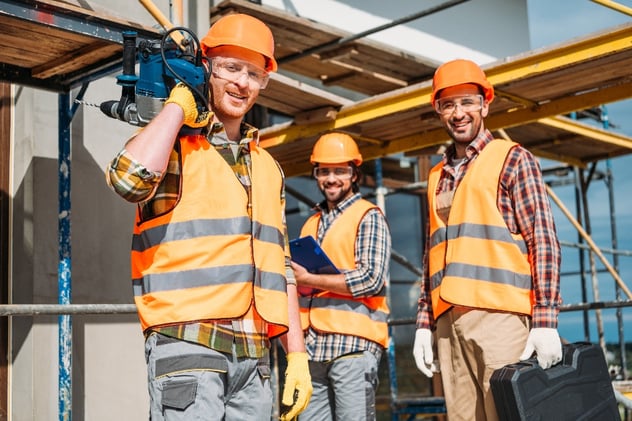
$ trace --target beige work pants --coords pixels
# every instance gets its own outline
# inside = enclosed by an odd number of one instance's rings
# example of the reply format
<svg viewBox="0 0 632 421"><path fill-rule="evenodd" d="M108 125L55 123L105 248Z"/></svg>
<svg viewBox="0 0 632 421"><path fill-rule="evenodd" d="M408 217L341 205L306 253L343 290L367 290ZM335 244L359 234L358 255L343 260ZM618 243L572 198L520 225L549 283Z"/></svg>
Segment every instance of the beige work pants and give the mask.
<svg viewBox="0 0 632 421"><path fill-rule="evenodd" d="M518 361L526 343L529 331L529 317L509 313L495 312L459 307L455 307L437 319L436 341L447 411L449 421L498 421L496 410L490 386L490 378L494 370Z"/></svg>

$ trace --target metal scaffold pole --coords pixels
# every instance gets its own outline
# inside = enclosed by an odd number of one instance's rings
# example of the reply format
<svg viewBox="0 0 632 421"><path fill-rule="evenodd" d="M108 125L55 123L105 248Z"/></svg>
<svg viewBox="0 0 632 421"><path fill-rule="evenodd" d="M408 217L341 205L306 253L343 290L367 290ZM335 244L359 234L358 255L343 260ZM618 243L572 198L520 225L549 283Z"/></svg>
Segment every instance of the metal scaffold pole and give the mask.
<svg viewBox="0 0 632 421"><path fill-rule="evenodd" d="M58 157L58 211L59 262L58 267L58 302L62 305L69 304L71 300L71 169L71 150L70 127L71 118L70 107L70 97L68 93L59 94L58 106L59 120ZM71 421L72 401L72 320L70 315L58 315L59 362L58 384L59 416L59 421Z"/></svg>

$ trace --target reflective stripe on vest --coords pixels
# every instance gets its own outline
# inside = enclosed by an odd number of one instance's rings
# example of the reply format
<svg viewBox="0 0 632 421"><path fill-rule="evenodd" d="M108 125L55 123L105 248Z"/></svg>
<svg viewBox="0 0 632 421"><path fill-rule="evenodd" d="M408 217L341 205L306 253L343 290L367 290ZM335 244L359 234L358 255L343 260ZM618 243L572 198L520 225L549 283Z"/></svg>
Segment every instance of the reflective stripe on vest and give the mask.
<svg viewBox="0 0 632 421"><path fill-rule="evenodd" d="M269 322L269 336L276 336L286 331L288 323L285 265L285 247L282 209L279 205L283 182L282 173L273 158L264 150L251 143L252 177L252 220L248 213L248 199L246 191L230 167L204 136L184 136L179 139L181 167L181 195L175 207L166 213L141 223L138 211L132 247L132 274L135 299L143 330L159 325L204 320L239 318L247 312L254 298L255 307L263 319Z"/></svg>
<svg viewBox="0 0 632 421"><path fill-rule="evenodd" d="M520 313L530 315L532 311L533 299L531 271L526 244L521 235L510 233L497 206L497 199L500 176L508 153L517 144L502 140L494 140L486 146L468 169L466 174L456 190L446 226L436 211L436 191L443 166L439 163L430 172L428 182L428 195L430 215L429 267L433 313L435 319L450 308L452 304Z"/></svg>
<svg viewBox="0 0 632 421"><path fill-rule="evenodd" d="M388 339L388 332L387 321L389 313L386 297L386 288L383 288L377 296L357 298L335 294L330 292L321 292L312 297L300 297L299 302L301 314L301 321L303 329L307 329L310 325L318 331L362 337L380 344L385 347ZM321 246L337 268L342 271L355 269L355 242L360 223L365 214L372 209L380 210L377 206L366 200L360 199L347 208L332 224L325 235ZM320 221L320 212L308 218L301 231L301 236L310 235L317 239L318 225Z"/></svg>

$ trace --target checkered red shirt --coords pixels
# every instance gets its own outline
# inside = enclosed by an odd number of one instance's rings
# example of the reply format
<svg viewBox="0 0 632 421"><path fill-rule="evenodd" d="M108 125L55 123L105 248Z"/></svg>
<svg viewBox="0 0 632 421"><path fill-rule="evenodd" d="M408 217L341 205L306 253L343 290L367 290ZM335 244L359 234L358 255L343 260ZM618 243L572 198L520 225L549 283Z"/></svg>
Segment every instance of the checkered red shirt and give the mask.
<svg viewBox="0 0 632 421"><path fill-rule="evenodd" d="M535 302L533 310L532 327L542 327L557 328L557 321L561 299L559 289L561 254L552 212L538 161L529 151L519 146L511 150L504 165L499 185L497 205L511 233L520 233L526 240L532 276L532 285L535 295ZM485 146L494 139L490 131L485 131L467 146L465 163L455 169L450 163L450 158L454 156L454 147L450 146L443 158L444 167L435 194L455 190L465 175L468 168ZM426 223L426 242L423 262L424 268L416 322L417 328L434 328L434 321L430 298L430 287L428 263L429 237L429 227Z"/></svg>

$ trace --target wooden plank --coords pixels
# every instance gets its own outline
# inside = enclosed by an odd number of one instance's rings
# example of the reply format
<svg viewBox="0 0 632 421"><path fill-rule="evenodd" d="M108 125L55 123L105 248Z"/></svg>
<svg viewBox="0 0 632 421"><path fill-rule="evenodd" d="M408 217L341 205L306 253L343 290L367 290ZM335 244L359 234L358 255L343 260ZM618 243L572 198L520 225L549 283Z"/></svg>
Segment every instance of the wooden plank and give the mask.
<svg viewBox="0 0 632 421"><path fill-rule="evenodd" d="M53 76L71 72L76 69L84 67L97 62L101 59L108 57L122 49L117 44L111 44L101 41L97 41L90 44L69 52L43 64L32 68L32 76L36 78L43 79L49 78Z"/></svg>
<svg viewBox="0 0 632 421"><path fill-rule="evenodd" d="M40 10L52 10L56 13L71 16L77 16L89 21L106 23L109 25L114 25L133 28L144 33L150 33L157 34L156 28L142 24L129 20L122 16L116 14L111 10L89 0L34 0Z"/></svg>
<svg viewBox="0 0 632 421"><path fill-rule="evenodd" d="M324 107L314 110L303 112L295 115L294 120L295 124L308 124L326 121L331 121L336 119L337 113L337 108L329 106L328 107Z"/></svg>
<svg viewBox="0 0 632 421"><path fill-rule="evenodd" d="M261 91L258 102L260 105L267 106L288 115L294 115L298 113L325 107L330 107L338 108L344 105L350 105L352 101L329 92L298 81L278 73L272 73L270 76L270 81L267 88Z"/></svg>
<svg viewBox="0 0 632 421"><path fill-rule="evenodd" d="M354 40L344 44L336 44L337 41L348 37L353 34L337 28L289 14L279 9L257 5L241 0L225 0L211 10L211 22L223 15L238 12L247 13L259 18L270 26L274 35L276 47L275 55L286 70L321 81L329 86L336 86L370 95L386 92L409 84L432 75L438 63L430 63L429 60L365 38ZM292 61L284 62L285 59L297 53L308 51L326 44L331 44L331 49L304 56Z"/></svg>

